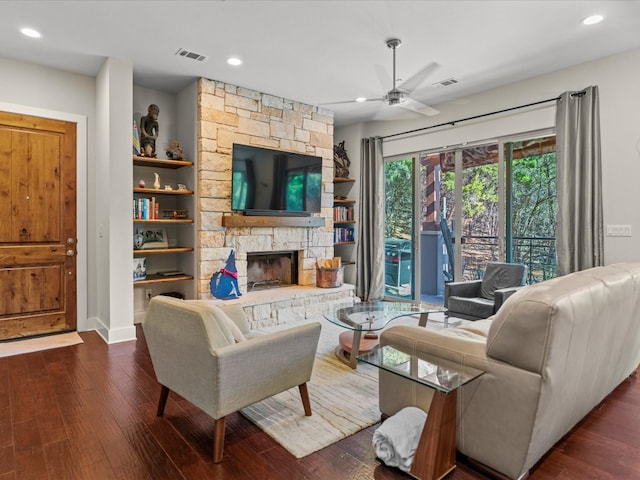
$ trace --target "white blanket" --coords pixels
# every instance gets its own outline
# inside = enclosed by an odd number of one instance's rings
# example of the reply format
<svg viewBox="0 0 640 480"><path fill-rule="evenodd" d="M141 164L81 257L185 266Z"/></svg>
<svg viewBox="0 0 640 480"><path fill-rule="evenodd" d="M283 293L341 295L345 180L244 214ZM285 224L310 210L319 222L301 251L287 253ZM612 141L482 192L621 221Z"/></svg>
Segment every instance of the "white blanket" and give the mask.
<svg viewBox="0 0 640 480"><path fill-rule="evenodd" d="M410 470L414 455L428 414L416 407L405 407L394 415L385 420L379 428L374 431L372 442L376 455L388 466L396 467L406 472Z"/></svg>

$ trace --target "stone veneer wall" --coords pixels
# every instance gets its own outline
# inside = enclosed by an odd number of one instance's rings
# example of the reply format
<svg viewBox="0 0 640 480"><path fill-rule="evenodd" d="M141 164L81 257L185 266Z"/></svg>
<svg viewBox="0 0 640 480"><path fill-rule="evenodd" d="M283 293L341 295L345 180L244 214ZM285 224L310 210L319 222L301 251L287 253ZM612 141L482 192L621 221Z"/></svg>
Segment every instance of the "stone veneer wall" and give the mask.
<svg viewBox="0 0 640 480"><path fill-rule="evenodd" d="M333 113L317 107L208 79L200 79L198 87L198 199L199 229L196 241L199 253L197 279L198 299L210 299L209 280L213 272L223 267L231 249L235 249L240 289L246 293L247 274L246 252L289 250L299 250L299 285L315 286L315 263L317 259L333 257ZM323 160L323 187L321 215L325 220L325 227L222 227L222 217L231 214L231 156L233 142L320 156Z"/></svg>

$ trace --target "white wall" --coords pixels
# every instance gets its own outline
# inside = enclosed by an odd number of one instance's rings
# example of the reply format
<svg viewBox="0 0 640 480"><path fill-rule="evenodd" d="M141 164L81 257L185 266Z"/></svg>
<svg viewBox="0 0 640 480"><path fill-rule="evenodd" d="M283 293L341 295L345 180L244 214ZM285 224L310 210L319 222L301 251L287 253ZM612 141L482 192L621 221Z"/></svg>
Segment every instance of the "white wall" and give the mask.
<svg viewBox="0 0 640 480"><path fill-rule="evenodd" d="M353 164L360 159L360 144L354 133L362 132L362 136L385 136L555 97L565 91L578 90L590 85L598 85L600 95L601 137L602 142L604 217L605 224L628 224L632 226L633 237L605 237L605 262L609 264L624 261L639 261L640 257L636 237L640 235L640 210L634 197L640 177L640 92L636 81L640 76L640 49L634 50L506 86L467 98L460 102L435 106L442 111L440 115L411 121L371 122L361 126L360 130L354 127L336 128L334 136L335 142L347 139L346 146ZM471 141L554 126L555 107L552 103L533 109L461 124L453 127L445 127L388 140L384 144L384 156L392 156Z"/></svg>
<svg viewBox="0 0 640 480"><path fill-rule="evenodd" d="M95 161L95 99L96 95L95 78L61 71L0 57L0 109L5 111L58 119L77 123L77 252L77 310L78 330L87 330L93 328L93 320L97 312L95 252L96 246L96 236L89 232L95 232L93 216L87 213L93 210L93 198L87 193L92 190L94 176L90 171L90 167Z"/></svg>
<svg viewBox="0 0 640 480"><path fill-rule="evenodd" d="M109 343L136 338L133 323L131 277L131 170L132 65L128 62L108 58L98 78L76 74L0 57L0 110L74 121L78 124L77 156L78 160L77 192L78 198L77 223L78 246L77 283L78 311L78 330L97 329Z"/></svg>
<svg viewBox="0 0 640 480"><path fill-rule="evenodd" d="M97 122L101 135L97 139L97 151L96 156L99 174L96 178L96 216L99 220L98 228L99 246L97 253L100 262L98 315L96 329L109 344L134 339L136 335L133 322L132 255L131 201L133 183L132 178L133 165L132 160L132 66L130 61L107 58L97 77Z"/></svg>

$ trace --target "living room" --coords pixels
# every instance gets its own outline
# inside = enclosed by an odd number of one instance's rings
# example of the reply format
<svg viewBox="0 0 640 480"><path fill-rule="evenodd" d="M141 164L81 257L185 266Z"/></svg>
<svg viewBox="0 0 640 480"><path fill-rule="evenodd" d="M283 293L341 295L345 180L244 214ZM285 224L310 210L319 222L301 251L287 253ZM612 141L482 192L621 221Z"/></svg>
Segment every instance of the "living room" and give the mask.
<svg viewBox="0 0 640 480"><path fill-rule="evenodd" d="M118 58L107 58L97 76L93 77L4 57L0 61L0 106L4 111L42 116L55 115L78 123L78 177L87 181L78 183L78 331L98 330L109 345L135 339L135 298L132 291L129 265L131 257L130 219L131 177L130 121L136 93L142 91L146 99L152 97L155 91L136 84L135 65ZM638 114L634 107L640 100L633 81L640 73L640 50L636 48L596 60L562 69L530 79L514 82L486 92L468 96L464 102L452 103L431 123L443 123L557 96L564 91L579 90L589 85L596 85L600 88L601 142L603 165L603 210L606 224L638 225L640 215L629 200L639 173ZM428 135L411 135L385 142L384 155L390 157L418 151L428 147L450 145L553 127L555 106L547 105L533 110L441 129ZM351 176L359 179L360 140L366 137L391 135L425 126L425 121L421 119L370 122L334 127L333 144L344 140L352 161ZM638 260L633 237L605 237L606 264ZM170 112L180 110L180 94L170 94L157 90L158 97L172 103L161 115Z"/></svg>

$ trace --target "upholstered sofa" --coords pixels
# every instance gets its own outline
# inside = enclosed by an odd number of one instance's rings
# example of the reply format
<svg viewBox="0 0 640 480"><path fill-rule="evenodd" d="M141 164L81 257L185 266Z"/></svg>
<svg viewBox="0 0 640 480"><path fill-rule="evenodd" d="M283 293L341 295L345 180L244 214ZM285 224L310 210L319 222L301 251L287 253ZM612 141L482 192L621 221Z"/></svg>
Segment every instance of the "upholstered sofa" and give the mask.
<svg viewBox="0 0 640 480"><path fill-rule="evenodd" d="M464 322L458 327L440 330L408 326L392 326L381 334L381 342L410 353L435 355L484 369L487 373L458 390L457 448L460 453L512 480L522 477L540 460L543 455L624 380L635 372L640 362L640 263L627 263L594 268L524 287L509 298L493 317L475 322ZM382 414L390 416L409 404L428 411L432 393L429 389L380 370L380 407Z"/></svg>

